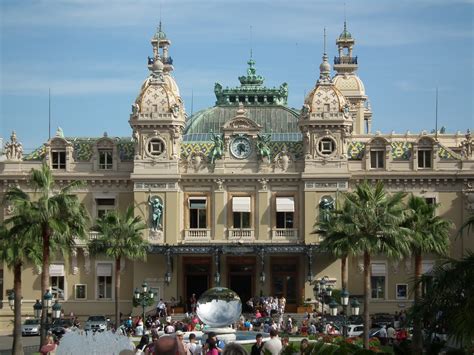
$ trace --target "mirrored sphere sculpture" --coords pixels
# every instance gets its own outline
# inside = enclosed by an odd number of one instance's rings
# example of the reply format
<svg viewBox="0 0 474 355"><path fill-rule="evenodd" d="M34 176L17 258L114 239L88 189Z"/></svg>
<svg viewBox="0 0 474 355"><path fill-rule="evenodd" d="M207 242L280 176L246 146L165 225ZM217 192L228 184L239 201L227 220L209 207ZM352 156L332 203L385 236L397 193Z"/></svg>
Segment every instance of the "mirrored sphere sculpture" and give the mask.
<svg viewBox="0 0 474 355"><path fill-rule="evenodd" d="M242 310L242 304L240 298L237 293L227 288L221 287L215 287L208 290L201 295L197 303L196 313L202 322L212 327L218 328L221 327L226 327L236 322L240 317Z"/></svg>

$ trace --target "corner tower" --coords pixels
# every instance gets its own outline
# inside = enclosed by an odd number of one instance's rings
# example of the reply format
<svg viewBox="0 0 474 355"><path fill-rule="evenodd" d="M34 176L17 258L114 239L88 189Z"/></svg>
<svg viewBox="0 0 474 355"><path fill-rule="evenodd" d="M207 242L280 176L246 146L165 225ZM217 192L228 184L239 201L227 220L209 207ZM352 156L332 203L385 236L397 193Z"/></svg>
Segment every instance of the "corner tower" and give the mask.
<svg viewBox="0 0 474 355"><path fill-rule="evenodd" d="M169 51L170 42L163 31L160 23L156 33L151 40L153 51L153 57L148 57L148 68L151 72L149 76L144 82L132 108L129 123L133 130L133 138L135 142L135 162L134 173L139 175L141 171L160 170L160 175L178 175L178 160L180 152L180 145L185 124L185 114L184 107L177 84L171 74L173 70L172 62Z"/></svg>
<svg viewBox="0 0 474 355"><path fill-rule="evenodd" d="M368 100L368 98L365 93L365 88L361 79L357 76L356 72L358 68L358 57L353 55L353 49L355 44L355 40L347 29L346 21L344 21L344 29L336 41L338 48L338 55L334 59L334 69L337 73L333 79L334 84L344 95L348 99L350 112L353 114L354 120L353 134L359 134L370 133L371 127L372 114Z"/></svg>
<svg viewBox="0 0 474 355"><path fill-rule="evenodd" d="M347 158L346 153L347 149L346 145L347 137L351 135L353 126L353 122L352 115L349 110L349 105L344 95L336 86L330 76L331 67L328 61L328 57L326 53L326 44L324 48L323 60L320 66L320 75L315 87L307 96L300 114L299 127L303 136L303 148L305 159L305 173L316 173L324 165L327 171L339 172L342 167L344 169L347 162Z"/></svg>

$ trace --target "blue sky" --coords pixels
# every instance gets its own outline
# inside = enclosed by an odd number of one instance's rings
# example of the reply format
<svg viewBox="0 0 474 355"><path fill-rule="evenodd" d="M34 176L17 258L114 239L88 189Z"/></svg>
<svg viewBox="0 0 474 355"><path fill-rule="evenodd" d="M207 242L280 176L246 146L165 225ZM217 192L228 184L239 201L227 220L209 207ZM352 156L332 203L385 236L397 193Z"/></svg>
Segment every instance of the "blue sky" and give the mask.
<svg viewBox="0 0 474 355"><path fill-rule="evenodd" d="M214 105L213 83L219 82L224 86L237 86L237 76L245 73L251 45L258 73L265 76L267 86L277 86L286 81L289 86L289 106L301 108L304 95L314 87L323 50L323 27L328 29L328 55L332 58L336 53L335 39L343 29L344 1L324 0L171 0L0 0L0 136L7 140L13 128L27 152L48 139L48 87L52 93L52 135L59 125L67 136L101 136L105 130L111 136L131 136L128 120L131 106L147 73L146 58L152 54L150 40L161 17L165 31L172 42L170 53L174 60L175 74L188 114ZM353 53L359 57L359 74L365 85L373 111L373 128L385 133L430 130L435 126L435 88L439 87L439 126L446 126L449 133L474 127L474 0L346 0L345 10L349 30L357 42Z"/></svg>

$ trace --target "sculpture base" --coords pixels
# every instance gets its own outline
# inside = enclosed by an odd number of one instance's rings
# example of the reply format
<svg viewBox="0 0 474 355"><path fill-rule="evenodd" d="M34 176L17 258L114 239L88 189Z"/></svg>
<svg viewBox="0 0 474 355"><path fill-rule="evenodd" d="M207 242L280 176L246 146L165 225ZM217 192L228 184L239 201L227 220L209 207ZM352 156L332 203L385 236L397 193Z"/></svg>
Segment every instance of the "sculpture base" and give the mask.
<svg viewBox="0 0 474 355"><path fill-rule="evenodd" d="M235 342L236 340L236 330L232 328L226 327L227 328L221 327L223 328L209 328L204 330L205 337L203 338L207 339L208 335L210 332L214 332L216 335L218 340L225 342L223 343Z"/></svg>

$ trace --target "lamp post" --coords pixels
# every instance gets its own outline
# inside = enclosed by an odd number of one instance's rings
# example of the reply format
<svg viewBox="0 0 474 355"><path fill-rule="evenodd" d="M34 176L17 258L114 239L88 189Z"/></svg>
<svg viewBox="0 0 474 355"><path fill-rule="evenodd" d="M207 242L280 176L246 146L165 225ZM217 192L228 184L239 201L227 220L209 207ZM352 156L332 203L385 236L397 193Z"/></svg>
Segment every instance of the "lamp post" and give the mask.
<svg viewBox="0 0 474 355"><path fill-rule="evenodd" d="M317 298L321 304L321 309L323 328L325 327L324 307L326 299L326 297L330 297L332 294L332 287L329 283L329 277L327 276L323 276L319 281L317 280L315 281L313 289L313 293L316 300Z"/></svg>
<svg viewBox="0 0 474 355"><path fill-rule="evenodd" d="M35 304L33 305L34 315L37 319L41 317L42 305L39 299L37 299Z"/></svg>
<svg viewBox="0 0 474 355"><path fill-rule="evenodd" d="M344 289L343 289L340 295L340 302L344 310L343 312L344 316L343 331L343 336L346 337L347 337L347 327L348 323L347 314L347 309L349 302L349 297L350 295L348 291Z"/></svg>
<svg viewBox="0 0 474 355"><path fill-rule="evenodd" d="M44 324L45 330L48 324L49 324L48 317L49 308L50 308L52 304L52 300L53 296L50 290L47 290L45 294L43 296L43 308L45 309L46 313L46 324Z"/></svg>
<svg viewBox="0 0 474 355"><path fill-rule="evenodd" d="M347 308L349 304L349 293L347 290L343 289L340 296L340 303L344 310L343 313L343 336L346 337L348 336L348 326L349 324ZM359 315L360 305L356 298L353 298L350 304L351 306L351 315ZM331 315L336 316L338 309L337 310L338 305L336 301L332 299L329 305L331 311Z"/></svg>
<svg viewBox="0 0 474 355"><path fill-rule="evenodd" d="M148 289L148 286L146 282L143 282L142 287L142 289L136 288L134 292L134 299L133 297L134 302L134 306L141 306L142 308L142 319L144 325L145 323L145 307L150 306L153 304L154 297L154 293L152 289Z"/></svg>
<svg viewBox="0 0 474 355"><path fill-rule="evenodd" d="M14 310L15 302L15 292L13 291L12 290L8 296L8 303L12 311Z"/></svg>
<svg viewBox="0 0 474 355"><path fill-rule="evenodd" d="M60 319L61 317L61 306L58 300L55 300L55 302L52 307L52 319Z"/></svg>

